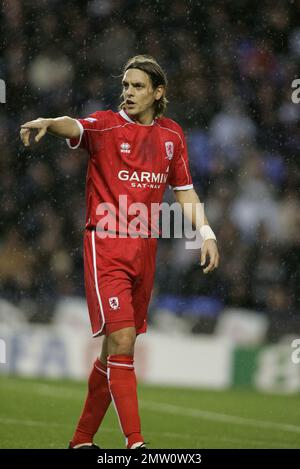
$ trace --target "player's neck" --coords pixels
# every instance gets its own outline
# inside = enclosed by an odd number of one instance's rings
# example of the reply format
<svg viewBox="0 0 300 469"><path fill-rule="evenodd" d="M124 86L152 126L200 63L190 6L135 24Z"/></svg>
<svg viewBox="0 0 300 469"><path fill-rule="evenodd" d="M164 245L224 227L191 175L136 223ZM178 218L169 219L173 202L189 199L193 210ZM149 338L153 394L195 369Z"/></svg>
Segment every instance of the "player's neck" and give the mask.
<svg viewBox="0 0 300 469"><path fill-rule="evenodd" d="M153 115L149 116L151 117L144 117L137 116L135 119L136 123L140 125L151 125L153 122Z"/></svg>
<svg viewBox="0 0 300 469"><path fill-rule="evenodd" d="M134 115L134 119L137 124L144 125L150 125L152 124L154 119L154 115L153 110L149 110L135 116Z"/></svg>

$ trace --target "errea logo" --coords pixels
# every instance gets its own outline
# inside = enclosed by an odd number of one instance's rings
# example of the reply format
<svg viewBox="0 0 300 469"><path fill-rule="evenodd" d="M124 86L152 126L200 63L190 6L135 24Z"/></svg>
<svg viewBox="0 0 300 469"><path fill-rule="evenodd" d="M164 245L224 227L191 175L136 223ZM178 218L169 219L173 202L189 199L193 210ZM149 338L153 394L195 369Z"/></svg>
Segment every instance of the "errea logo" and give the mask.
<svg viewBox="0 0 300 469"><path fill-rule="evenodd" d="M129 153L131 152L130 148L130 144L126 142L124 142L120 145L120 149L121 153Z"/></svg>

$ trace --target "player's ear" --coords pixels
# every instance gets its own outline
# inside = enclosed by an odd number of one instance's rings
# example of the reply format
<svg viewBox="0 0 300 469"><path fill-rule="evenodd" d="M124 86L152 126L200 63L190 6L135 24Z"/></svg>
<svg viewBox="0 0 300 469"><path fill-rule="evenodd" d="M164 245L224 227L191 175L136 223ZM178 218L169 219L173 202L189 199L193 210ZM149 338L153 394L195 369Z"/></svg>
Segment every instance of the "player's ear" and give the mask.
<svg viewBox="0 0 300 469"><path fill-rule="evenodd" d="M162 85L160 85L156 88L155 93L155 100L160 100L164 93L164 86Z"/></svg>

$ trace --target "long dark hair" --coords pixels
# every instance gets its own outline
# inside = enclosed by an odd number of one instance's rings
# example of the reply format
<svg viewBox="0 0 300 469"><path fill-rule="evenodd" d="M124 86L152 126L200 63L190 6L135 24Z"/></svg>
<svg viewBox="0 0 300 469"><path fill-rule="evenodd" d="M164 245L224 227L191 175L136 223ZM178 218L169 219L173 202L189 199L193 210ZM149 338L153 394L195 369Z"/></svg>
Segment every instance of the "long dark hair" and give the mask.
<svg viewBox="0 0 300 469"><path fill-rule="evenodd" d="M148 74L151 80L154 89L160 85L164 85L164 91L162 97L154 102L154 118L159 117L165 112L167 105L168 101L166 97L167 82L167 78L165 73L161 67L153 57L149 55L138 55L128 60L124 67L122 76L124 76L127 70L132 69L138 69ZM125 103L123 93L121 94L122 101L119 106L119 110L123 108Z"/></svg>

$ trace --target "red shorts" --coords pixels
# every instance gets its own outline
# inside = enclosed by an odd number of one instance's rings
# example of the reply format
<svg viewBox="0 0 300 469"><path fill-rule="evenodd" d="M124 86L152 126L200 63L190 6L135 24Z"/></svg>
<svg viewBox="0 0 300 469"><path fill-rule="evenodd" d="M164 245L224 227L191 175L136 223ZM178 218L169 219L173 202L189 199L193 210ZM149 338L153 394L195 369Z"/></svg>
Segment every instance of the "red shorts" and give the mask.
<svg viewBox="0 0 300 469"><path fill-rule="evenodd" d="M157 238L99 238L95 230L86 229L84 236L84 266L86 295L93 336L108 335L117 330L127 327L135 327L137 335L146 332L147 326L147 312L153 286L157 245Z"/></svg>

